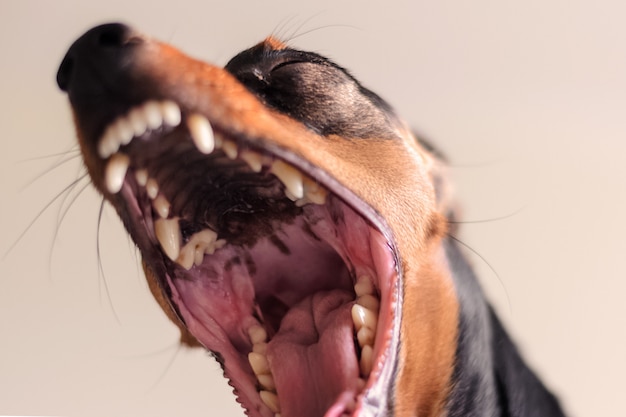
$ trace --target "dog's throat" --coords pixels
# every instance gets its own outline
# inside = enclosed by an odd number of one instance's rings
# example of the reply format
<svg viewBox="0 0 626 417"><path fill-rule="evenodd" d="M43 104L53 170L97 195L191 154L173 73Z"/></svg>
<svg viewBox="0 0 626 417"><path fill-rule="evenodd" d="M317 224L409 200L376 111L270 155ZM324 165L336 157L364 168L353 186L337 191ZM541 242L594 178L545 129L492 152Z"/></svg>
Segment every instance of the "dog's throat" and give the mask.
<svg viewBox="0 0 626 417"><path fill-rule="evenodd" d="M276 389L280 396L290 400L281 402L283 415L302 416L312 415L322 416L342 394L349 393L353 399L363 387L357 356L358 352L354 342L354 326L351 316L353 295L340 289L327 292L321 292L308 297L289 310L282 322L279 331L268 344L267 357L273 377L276 383Z"/></svg>
<svg viewBox="0 0 626 417"><path fill-rule="evenodd" d="M248 385L249 395L256 397L274 413L286 416L318 417L334 407L341 412L354 410L356 399L365 386L374 365L374 353L381 305L379 291L375 286L374 265L368 265L360 260L371 258L369 244L359 245L335 229L330 218L322 218L322 213L330 213L323 207L307 208L304 215L290 225L281 225L281 236L289 252L285 253L271 243L271 239L260 239L253 248L236 248L226 245L189 270L175 268L171 285L175 288L174 301L180 309L191 332L208 348L228 358L231 365L236 356L241 368L251 368L253 375L227 371L227 377L238 380L253 377L251 382L256 389L256 395ZM253 259L254 269L242 262L232 262L229 268L222 267L235 257ZM378 242L377 236L369 236L370 229L364 227L360 242ZM309 234L300 233L305 218L316 218L315 224L310 226ZM351 219L354 214L348 210L343 214Z"/></svg>

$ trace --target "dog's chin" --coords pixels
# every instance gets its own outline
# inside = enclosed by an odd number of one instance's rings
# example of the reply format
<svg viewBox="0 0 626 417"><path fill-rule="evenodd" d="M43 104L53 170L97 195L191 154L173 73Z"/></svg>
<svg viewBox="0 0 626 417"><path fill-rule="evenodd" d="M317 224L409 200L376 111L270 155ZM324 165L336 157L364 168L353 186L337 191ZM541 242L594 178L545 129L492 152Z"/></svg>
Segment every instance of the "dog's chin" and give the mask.
<svg viewBox="0 0 626 417"><path fill-rule="evenodd" d="M373 210L318 169L283 149L272 149L257 142L212 127L204 116L170 102L148 102L128 110L105 127L97 149L101 158L108 158L103 177L94 181L117 210L141 252L145 266L185 328L220 361L239 401L249 416L312 417L354 415L367 408L383 415L397 348L399 284L397 263L389 231L372 215Z"/></svg>

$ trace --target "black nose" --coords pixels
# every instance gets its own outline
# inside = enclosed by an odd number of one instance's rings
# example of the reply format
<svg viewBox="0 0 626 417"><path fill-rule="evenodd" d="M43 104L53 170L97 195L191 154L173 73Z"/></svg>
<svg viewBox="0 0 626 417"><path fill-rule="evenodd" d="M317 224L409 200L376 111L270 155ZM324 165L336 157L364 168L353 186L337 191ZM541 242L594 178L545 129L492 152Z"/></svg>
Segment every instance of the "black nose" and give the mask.
<svg viewBox="0 0 626 417"><path fill-rule="evenodd" d="M114 76L124 64L130 46L136 45L142 42L142 38L126 25L115 23L95 27L84 34L70 47L59 68L56 79L61 90L69 92L76 88L88 88L92 83L105 80L109 77Z"/></svg>

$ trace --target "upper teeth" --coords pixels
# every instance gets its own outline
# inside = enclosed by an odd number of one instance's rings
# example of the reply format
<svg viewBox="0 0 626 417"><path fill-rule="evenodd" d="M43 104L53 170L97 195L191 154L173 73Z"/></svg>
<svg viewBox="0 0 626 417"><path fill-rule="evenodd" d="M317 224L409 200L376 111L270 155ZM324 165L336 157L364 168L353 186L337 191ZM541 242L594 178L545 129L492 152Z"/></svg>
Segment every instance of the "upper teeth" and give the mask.
<svg viewBox="0 0 626 417"><path fill-rule="evenodd" d="M136 137L142 136L148 131L158 129L163 126L176 127L182 122L182 114L179 106L170 100L160 101L151 100L129 110L127 114L119 117L107 127L97 146L98 155L104 159L109 158L105 168L104 181L106 189L113 194L120 191L131 163L130 157L120 151L120 147L128 144ZM299 207L309 203L325 204L327 192L322 186L293 166L282 160L274 160L270 157L248 149L239 150L237 143L231 140L226 140L214 132L208 119L199 113L192 113L186 117L185 122L192 140L198 150L205 154L210 154L216 149L221 149L227 157L233 160L239 158L247 164L253 172L260 173L265 165L283 184L285 195ZM194 265L200 265L205 254L210 254L224 245L226 241L217 239L217 234L208 228L193 235L187 244L182 247L182 240L177 218L168 219L172 211L170 203L162 192L156 179L150 177L147 169L138 169L134 173L137 185L144 187L159 218L155 222L155 234L165 254L184 268L189 269Z"/></svg>
<svg viewBox="0 0 626 417"><path fill-rule="evenodd" d="M128 157L118 152L121 146L129 144L134 137L142 136L149 130L154 130L164 126L176 127L181 123L182 114L178 105L170 100L160 101L151 100L130 110L127 114L119 117L109 125L98 143L97 150L100 157L104 159L111 157L106 169L105 181L106 187L113 194L121 189L130 161ZM233 159L240 157L250 168L253 172L261 172L263 165L270 165L270 171L285 185L285 195L300 206L310 203L325 204L327 192L323 187L291 165L281 160L273 161L251 150L244 150L240 152L236 142L224 139L214 133L210 123L206 117L198 113L193 113L186 117L185 122L193 142L198 150L205 154L210 154L217 148L221 148L228 158ZM136 173L137 184L146 186L150 198L155 199L158 193L158 185L147 178L147 171L139 169Z"/></svg>
<svg viewBox="0 0 626 417"><path fill-rule="evenodd" d="M278 160L273 163L271 170L276 176L285 186L287 191L296 199L300 199L304 197L303 179L301 173L294 167L280 160Z"/></svg>
<svg viewBox="0 0 626 417"><path fill-rule="evenodd" d="M209 154L215 149L215 142L212 128L208 120L203 116L199 114L191 114L187 119L186 123L191 135L193 141L199 151L205 154Z"/></svg>
<svg viewBox="0 0 626 417"><path fill-rule="evenodd" d="M179 106L175 103L171 101L164 101L160 102L151 100L138 107L133 108L125 115L121 116L109 125L98 144L98 153L101 158L105 159L116 153L122 145L129 144L133 137L137 137L143 135L147 129L155 130L164 125L175 127L180 124L181 118L181 112Z"/></svg>
<svg viewBox="0 0 626 417"><path fill-rule="evenodd" d="M259 154L253 151L246 150L241 153L240 157L246 162L253 172L259 173L262 169L263 163L262 156Z"/></svg>

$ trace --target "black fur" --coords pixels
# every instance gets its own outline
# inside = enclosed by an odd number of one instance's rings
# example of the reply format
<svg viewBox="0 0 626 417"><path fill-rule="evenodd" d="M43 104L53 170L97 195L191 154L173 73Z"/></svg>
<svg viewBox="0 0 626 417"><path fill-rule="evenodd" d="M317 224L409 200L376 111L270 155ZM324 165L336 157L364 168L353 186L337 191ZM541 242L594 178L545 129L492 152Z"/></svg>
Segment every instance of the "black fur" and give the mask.
<svg viewBox="0 0 626 417"><path fill-rule="evenodd" d="M564 416L556 398L549 392L523 361L518 351L491 308L487 303L474 274L458 247L457 243L449 238L446 243L446 251L460 303L459 331L453 387L448 403L449 417L479 417L490 416L513 417L555 417Z"/></svg>
<svg viewBox="0 0 626 417"><path fill-rule="evenodd" d="M301 122L322 136L336 134L348 139L365 138L397 138L396 129L400 123L389 104L377 95L364 87L346 70L326 58L314 53L301 51L288 48L277 50L271 49L265 42L240 53L224 67L267 105Z"/></svg>

